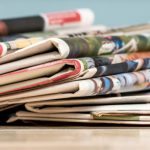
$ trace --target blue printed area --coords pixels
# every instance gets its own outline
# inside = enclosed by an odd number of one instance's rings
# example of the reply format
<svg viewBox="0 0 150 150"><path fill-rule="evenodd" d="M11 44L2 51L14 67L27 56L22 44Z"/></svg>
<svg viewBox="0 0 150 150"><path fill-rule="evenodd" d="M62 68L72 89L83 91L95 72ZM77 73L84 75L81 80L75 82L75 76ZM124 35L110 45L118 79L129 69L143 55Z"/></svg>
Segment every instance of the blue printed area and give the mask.
<svg viewBox="0 0 150 150"><path fill-rule="evenodd" d="M103 85L103 89L100 93L104 94L111 90L112 89L110 89L112 85L111 86L112 81L108 78L106 77L101 78L104 80L102 80L104 87Z"/></svg>
<svg viewBox="0 0 150 150"><path fill-rule="evenodd" d="M133 24L137 24L141 23L148 22L150 21L150 11L149 7L150 5L150 1L148 0L0 0L0 18L11 17L15 17L20 16L37 14L43 12L56 11L70 9L90 7L95 13L96 15L96 19L95 24L104 24L108 26L124 26Z"/></svg>
<svg viewBox="0 0 150 150"><path fill-rule="evenodd" d="M134 71L136 68L138 64L137 62L132 61L128 61L126 62L128 66L128 71Z"/></svg>
<svg viewBox="0 0 150 150"><path fill-rule="evenodd" d="M120 38L116 37L114 37L113 35L112 40L115 44L116 48L114 49L119 49L123 47L124 43Z"/></svg>

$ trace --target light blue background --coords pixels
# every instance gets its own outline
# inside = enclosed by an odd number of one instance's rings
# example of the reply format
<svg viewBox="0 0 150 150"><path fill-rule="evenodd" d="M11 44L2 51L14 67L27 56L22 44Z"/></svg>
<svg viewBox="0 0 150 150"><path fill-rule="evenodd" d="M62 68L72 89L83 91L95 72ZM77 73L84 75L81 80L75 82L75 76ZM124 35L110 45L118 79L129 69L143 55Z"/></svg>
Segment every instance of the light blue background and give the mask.
<svg viewBox="0 0 150 150"><path fill-rule="evenodd" d="M0 18L5 18L21 16L29 15L38 14L42 12L46 12L63 10L67 10L79 8L86 8L86 7L90 8L95 12L96 16L95 24L104 24L108 26L119 26L128 25L132 24L149 22L150 20L150 0L0 0Z"/></svg>

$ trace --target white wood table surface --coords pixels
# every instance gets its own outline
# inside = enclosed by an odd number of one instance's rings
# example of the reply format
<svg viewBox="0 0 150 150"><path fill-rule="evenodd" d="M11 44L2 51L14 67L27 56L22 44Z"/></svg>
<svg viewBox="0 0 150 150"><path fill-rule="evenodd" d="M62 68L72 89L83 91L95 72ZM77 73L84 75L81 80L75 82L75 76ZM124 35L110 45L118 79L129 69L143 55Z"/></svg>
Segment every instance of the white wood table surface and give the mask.
<svg viewBox="0 0 150 150"><path fill-rule="evenodd" d="M129 148L133 150L142 150L146 149L149 150L150 148L150 129L148 128L134 128L110 127L92 128L88 127L76 128L66 127L62 128L46 127L35 127L37 128L29 127L1 127L0 130L0 150L35 150L33 149L40 150L58 149L65 150L78 150L82 149L91 150L101 149L110 150L129 150Z"/></svg>

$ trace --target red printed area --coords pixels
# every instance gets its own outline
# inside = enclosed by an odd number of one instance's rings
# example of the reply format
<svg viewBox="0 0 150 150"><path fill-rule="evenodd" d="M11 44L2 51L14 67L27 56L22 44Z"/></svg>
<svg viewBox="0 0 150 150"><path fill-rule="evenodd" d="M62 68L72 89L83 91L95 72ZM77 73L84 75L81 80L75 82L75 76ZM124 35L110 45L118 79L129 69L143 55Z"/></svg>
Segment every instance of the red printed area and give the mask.
<svg viewBox="0 0 150 150"><path fill-rule="evenodd" d="M1 56L3 52L3 48L0 44L0 56Z"/></svg>
<svg viewBox="0 0 150 150"><path fill-rule="evenodd" d="M150 56L150 52L138 52L134 53L128 54L126 59L124 60L133 60L141 58L149 58Z"/></svg>
<svg viewBox="0 0 150 150"><path fill-rule="evenodd" d="M64 24L73 23L80 22L81 20L80 14L79 13L74 11L70 11L70 12L53 13L44 14L47 18L48 19L48 23L51 25L61 25L63 26Z"/></svg>
<svg viewBox="0 0 150 150"><path fill-rule="evenodd" d="M25 86L23 85L22 85L19 87L13 87L15 88L11 90L7 89L6 91L2 92L0 90L0 95L5 94L11 92L27 89L39 86L48 84L55 83L65 80L74 78L80 74L81 69L81 65L79 61L77 60L67 59L69 60L66 59L62 60L50 63L47 63L43 66L44 65L40 65L40 67L36 67L34 68L36 69L40 69L41 66L42 67L49 67L53 65L57 65L56 66L59 64L66 64L74 66L75 69L69 72L65 72L61 74L59 74L56 76L48 78L44 78L46 79L43 81L38 82L29 84ZM8 75L10 75L13 73L10 73L2 75L0 77ZM23 71L17 71L17 73L22 73ZM28 71L25 69L23 70L26 71L24 70ZM11 79L11 76L10 77Z"/></svg>
<svg viewBox="0 0 150 150"><path fill-rule="evenodd" d="M8 30L6 24L2 21L0 21L0 35L7 35L8 34Z"/></svg>
<svg viewBox="0 0 150 150"><path fill-rule="evenodd" d="M52 84L50 83L55 83L69 79L70 79L74 78L80 74L81 69L81 65L79 61L77 60L67 59L69 60L65 59L63 60L57 61L53 63L46 63L43 67L49 67L56 64L56 65L60 63L60 64L64 63L62 64L66 64L74 66L75 69L69 72L65 72L61 74L56 75L53 77L47 78L46 77L44 81L37 82L26 85L27 86L22 85L19 87L14 87L14 89L10 90L9 89L3 92L0 91L0 95L5 94L10 92L14 92L17 91L31 88L36 87L43 85ZM7 75L11 75L11 73L7 73L9 74L5 74ZM39 69L39 67L38 67L34 69ZM20 72L18 71L18 73L22 73ZM42 67L42 66L41 64L40 67ZM4 76L6 75L1 75Z"/></svg>

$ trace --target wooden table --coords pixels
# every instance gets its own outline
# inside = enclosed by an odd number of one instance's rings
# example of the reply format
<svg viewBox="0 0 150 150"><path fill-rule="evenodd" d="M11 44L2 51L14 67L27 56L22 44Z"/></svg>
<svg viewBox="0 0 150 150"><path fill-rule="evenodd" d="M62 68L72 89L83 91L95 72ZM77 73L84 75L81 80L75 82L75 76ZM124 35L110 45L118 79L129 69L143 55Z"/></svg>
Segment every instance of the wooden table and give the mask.
<svg viewBox="0 0 150 150"><path fill-rule="evenodd" d="M129 148L133 150L150 149L150 129L148 128L136 128L108 127L95 128L85 127L80 128L70 127L61 128L47 127L40 127L36 128L30 127L1 127L0 130L0 150L34 150L32 149L41 150L57 149L66 150L78 150L82 149L91 150L101 149L110 150L129 150Z"/></svg>

